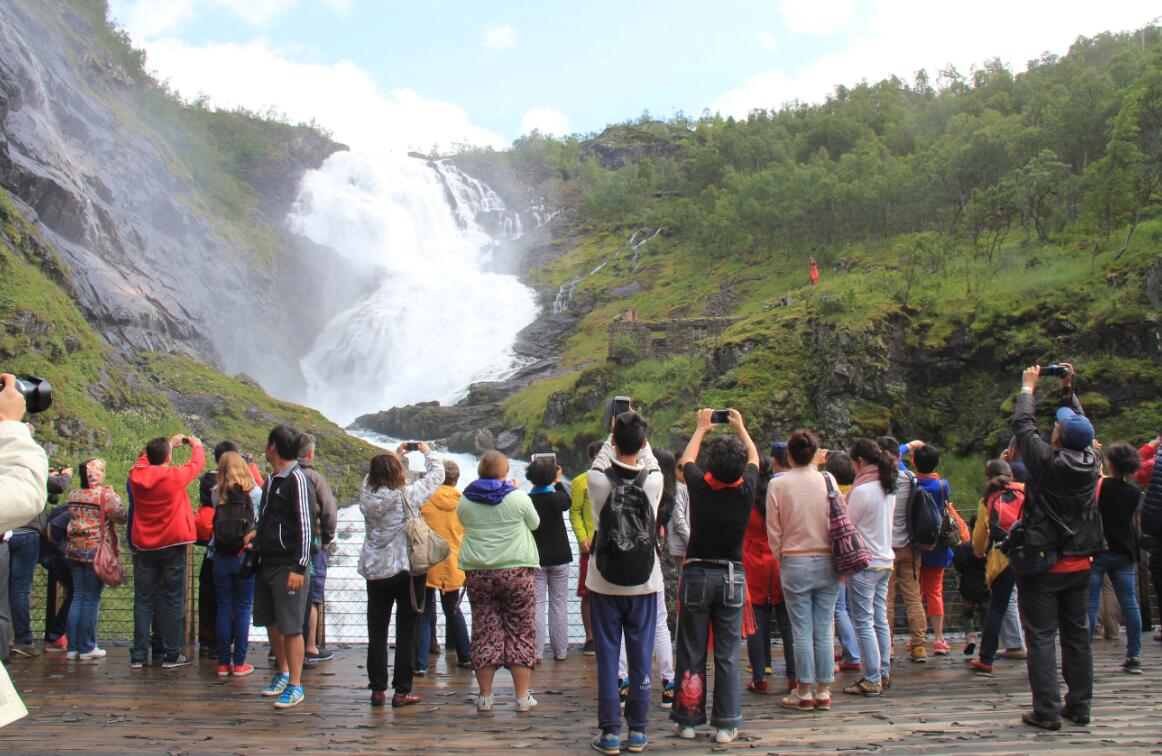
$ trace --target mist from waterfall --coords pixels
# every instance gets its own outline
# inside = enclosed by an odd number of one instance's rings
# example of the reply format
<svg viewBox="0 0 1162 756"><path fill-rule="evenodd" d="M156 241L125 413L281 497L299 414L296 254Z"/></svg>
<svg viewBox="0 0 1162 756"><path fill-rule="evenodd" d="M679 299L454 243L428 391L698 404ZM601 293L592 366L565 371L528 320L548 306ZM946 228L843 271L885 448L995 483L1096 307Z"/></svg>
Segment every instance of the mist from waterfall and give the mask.
<svg viewBox="0 0 1162 756"><path fill-rule="evenodd" d="M308 386L307 402L342 424L361 414L429 400L451 403L463 398L471 382L503 378L514 366L513 346L517 333L538 315L535 294L515 277L489 271L496 242L477 221L481 215L514 238L521 233L519 219L491 189L450 165L391 154L372 155L340 151L303 179L298 200L288 220L296 231L350 259L374 265L383 275L370 295L344 309L327 324L300 365Z"/></svg>

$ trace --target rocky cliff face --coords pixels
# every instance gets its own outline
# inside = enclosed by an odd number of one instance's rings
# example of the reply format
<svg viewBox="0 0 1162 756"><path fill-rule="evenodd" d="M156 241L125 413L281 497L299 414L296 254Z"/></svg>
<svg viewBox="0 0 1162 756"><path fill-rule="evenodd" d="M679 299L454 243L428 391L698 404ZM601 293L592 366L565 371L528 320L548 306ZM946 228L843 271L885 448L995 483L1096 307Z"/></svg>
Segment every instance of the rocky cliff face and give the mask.
<svg viewBox="0 0 1162 756"><path fill-rule="evenodd" d="M302 379L288 354L301 354L331 313L320 313L302 279L338 286L367 276L339 275L328 252L286 231L282 223L303 174L342 147L311 130L224 114L218 116L182 107L132 65L131 50L103 21L103 3L85 4L56 0L42 3L6 3L0 6L0 184L19 200L18 207L60 254L72 293L101 336L124 353L158 351L186 353L232 372L246 371L276 393L290 393ZM257 129L279 147L250 162L229 153L231 135L245 129ZM276 339L304 344L302 349L270 349Z"/></svg>

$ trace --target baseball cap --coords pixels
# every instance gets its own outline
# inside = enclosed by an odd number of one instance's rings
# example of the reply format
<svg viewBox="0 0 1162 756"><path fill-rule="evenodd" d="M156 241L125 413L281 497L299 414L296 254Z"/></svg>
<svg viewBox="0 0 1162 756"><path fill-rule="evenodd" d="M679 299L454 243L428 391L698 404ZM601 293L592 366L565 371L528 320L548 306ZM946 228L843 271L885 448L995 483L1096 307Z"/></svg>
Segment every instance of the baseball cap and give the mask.
<svg viewBox="0 0 1162 756"><path fill-rule="evenodd" d="M786 442L781 441L777 441L771 444L771 457L779 463L783 467L788 467L788 447Z"/></svg>
<svg viewBox="0 0 1162 756"><path fill-rule="evenodd" d="M1061 442L1064 447L1079 451L1083 450L1090 446L1094 438L1094 429L1090 421L1084 416L1076 413L1068 407L1062 407L1057 410L1056 416Z"/></svg>

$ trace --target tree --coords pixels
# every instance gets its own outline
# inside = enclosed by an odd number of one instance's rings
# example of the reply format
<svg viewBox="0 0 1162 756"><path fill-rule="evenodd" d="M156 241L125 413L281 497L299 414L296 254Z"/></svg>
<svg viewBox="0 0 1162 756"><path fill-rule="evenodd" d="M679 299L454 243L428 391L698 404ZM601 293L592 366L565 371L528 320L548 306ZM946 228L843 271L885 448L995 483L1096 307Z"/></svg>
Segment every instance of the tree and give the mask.
<svg viewBox="0 0 1162 756"><path fill-rule="evenodd" d="M1016 171L1014 184L1015 192L1015 201L1020 210L1023 223L1027 225L1031 223L1036 231L1039 241L1045 242L1049 240L1047 222L1054 208L1052 199L1059 196L1064 181L1069 175L1069 167L1059 160L1055 152L1049 149L1044 149L1023 167Z"/></svg>

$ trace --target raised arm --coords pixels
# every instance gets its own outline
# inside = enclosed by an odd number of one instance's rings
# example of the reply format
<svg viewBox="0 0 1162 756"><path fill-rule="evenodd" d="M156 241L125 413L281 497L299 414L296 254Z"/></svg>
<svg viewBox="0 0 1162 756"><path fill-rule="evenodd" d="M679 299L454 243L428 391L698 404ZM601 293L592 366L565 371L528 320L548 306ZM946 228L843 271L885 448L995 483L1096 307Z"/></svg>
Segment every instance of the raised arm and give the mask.
<svg viewBox="0 0 1162 756"><path fill-rule="evenodd" d="M695 430L689 441L685 450L677 462L677 476L679 481L686 483L683 468L687 464L696 462L704 436L711 426L712 409L703 409L698 412Z"/></svg>

